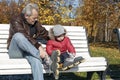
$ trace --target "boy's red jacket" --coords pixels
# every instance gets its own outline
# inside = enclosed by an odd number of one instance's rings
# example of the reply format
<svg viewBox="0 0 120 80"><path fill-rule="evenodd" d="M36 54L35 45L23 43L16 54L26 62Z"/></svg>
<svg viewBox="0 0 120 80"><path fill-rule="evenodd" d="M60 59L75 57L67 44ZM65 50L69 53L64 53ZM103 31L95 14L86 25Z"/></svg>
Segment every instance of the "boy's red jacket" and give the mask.
<svg viewBox="0 0 120 80"><path fill-rule="evenodd" d="M76 53L75 49L72 44L69 38L65 36L64 40L60 42L59 41L51 40L48 41L46 46L46 50L49 56L50 55L51 55L53 50L60 50L61 53L67 52L72 53Z"/></svg>

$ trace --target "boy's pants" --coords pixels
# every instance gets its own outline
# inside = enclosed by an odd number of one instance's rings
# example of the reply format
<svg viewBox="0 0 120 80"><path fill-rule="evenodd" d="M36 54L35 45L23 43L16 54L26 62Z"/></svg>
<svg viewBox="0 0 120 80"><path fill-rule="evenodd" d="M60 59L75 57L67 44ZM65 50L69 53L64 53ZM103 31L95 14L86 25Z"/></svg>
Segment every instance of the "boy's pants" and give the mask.
<svg viewBox="0 0 120 80"><path fill-rule="evenodd" d="M64 54L63 52L60 56L60 63L64 63L65 59L69 57L69 55L66 51Z"/></svg>

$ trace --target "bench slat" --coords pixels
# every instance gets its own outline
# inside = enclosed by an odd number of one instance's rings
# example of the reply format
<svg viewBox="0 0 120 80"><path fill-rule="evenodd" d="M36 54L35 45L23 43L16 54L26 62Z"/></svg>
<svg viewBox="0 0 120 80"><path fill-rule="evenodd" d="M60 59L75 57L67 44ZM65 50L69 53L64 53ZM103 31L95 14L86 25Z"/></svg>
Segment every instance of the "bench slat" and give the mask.
<svg viewBox="0 0 120 80"><path fill-rule="evenodd" d="M103 66L98 66L100 67L88 67L76 68L76 67L66 71L65 70L64 73L67 72L83 72L96 71L103 71L107 68ZM0 72L0 75L5 75L18 74L31 74L31 70L29 69L13 69L15 70L11 69L13 70L0 70L1 74ZM48 73L48 69L47 71L43 70L44 73ZM62 73L63 71L59 71Z"/></svg>
<svg viewBox="0 0 120 80"><path fill-rule="evenodd" d="M2 70L6 70L19 69L31 69L30 65L28 64L16 64L16 63L11 65L6 63L7 64L4 64L0 65L0 69ZM98 62L85 62L87 63L82 63L76 67L82 68L83 67L96 67L103 66L107 63L99 62L99 63L101 64L97 64ZM91 64L91 65L90 66L90 64ZM95 64L97 65L94 65ZM8 68L8 66L9 66L9 67Z"/></svg>
<svg viewBox="0 0 120 80"><path fill-rule="evenodd" d="M64 26L67 30L67 31L71 29L72 29L72 31L76 30L75 31L79 30L83 31L81 30L84 30L84 27L83 26L79 27L73 26ZM0 30L6 29L4 30L9 30L9 26L11 25L8 24L0 24ZM43 25L42 26L47 28L45 29L49 29L48 30L55 25Z"/></svg>
<svg viewBox="0 0 120 80"><path fill-rule="evenodd" d="M17 68L15 69L20 68L18 69L23 68L23 69L26 68L30 68L30 66L27 61L26 59L12 59L8 61L9 60L2 59L4 60L0 60L0 69L12 69ZM98 60L94 58L89 58L87 59L86 60L86 61L78 65L77 67L87 67L87 66L91 67L98 66L102 66L103 64L103 67L106 63L104 60L100 61L99 57ZM97 60L95 61L93 63L93 60ZM13 65L10 65L11 64ZM15 67L15 65L16 65L16 66ZM8 66L9 66L9 67L8 68Z"/></svg>
<svg viewBox="0 0 120 80"><path fill-rule="evenodd" d="M70 36L76 36L74 35L79 36L85 36L85 33L83 32L79 32L79 35L78 32L74 32L70 33L72 32L67 32L67 35ZM0 30L0 35L8 35L9 33L9 31L7 30L2 30L1 32Z"/></svg>
<svg viewBox="0 0 120 80"><path fill-rule="evenodd" d="M76 48L79 47L88 47L88 45L86 44L73 44ZM7 46L7 44L2 44L1 43L0 48L6 48Z"/></svg>
<svg viewBox="0 0 120 80"><path fill-rule="evenodd" d="M74 43L86 43L87 45L87 40L80 40L76 39L75 41L75 39L71 39L71 42ZM0 43L7 43L7 38L3 39L0 39Z"/></svg>
<svg viewBox="0 0 120 80"><path fill-rule="evenodd" d="M85 58L89 58L91 56L87 54L89 53L87 52L79 52L75 55L78 56L83 56ZM0 55L0 59L9 59L9 57L7 53L8 52L1 52L0 54L3 54L1 55ZM3 55L4 54L6 55Z"/></svg>
<svg viewBox="0 0 120 80"><path fill-rule="evenodd" d="M69 36L70 39L86 39L86 37L84 36ZM0 35L0 39L4 39L8 38L8 35Z"/></svg>
<svg viewBox="0 0 120 80"><path fill-rule="evenodd" d="M88 52L88 49L86 48L84 49L76 49L75 48L76 52ZM4 52L8 52L9 51L5 48L0 48L0 53ZM76 54L77 54L78 53L76 53Z"/></svg>

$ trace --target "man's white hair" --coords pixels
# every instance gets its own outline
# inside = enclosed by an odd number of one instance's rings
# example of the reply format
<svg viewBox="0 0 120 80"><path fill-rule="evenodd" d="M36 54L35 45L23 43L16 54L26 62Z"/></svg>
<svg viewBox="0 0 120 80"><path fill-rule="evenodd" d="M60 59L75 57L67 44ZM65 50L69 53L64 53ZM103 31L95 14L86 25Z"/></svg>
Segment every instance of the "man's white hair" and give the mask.
<svg viewBox="0 0 120 80"><path fill-rule="evenodd" d="M24 14L28 14L26 15L31 16L32 15L32 11L34 8L37 12L39 9L38 5L33 3L30 3L28 4L23 8L22 13Z"/></svg>

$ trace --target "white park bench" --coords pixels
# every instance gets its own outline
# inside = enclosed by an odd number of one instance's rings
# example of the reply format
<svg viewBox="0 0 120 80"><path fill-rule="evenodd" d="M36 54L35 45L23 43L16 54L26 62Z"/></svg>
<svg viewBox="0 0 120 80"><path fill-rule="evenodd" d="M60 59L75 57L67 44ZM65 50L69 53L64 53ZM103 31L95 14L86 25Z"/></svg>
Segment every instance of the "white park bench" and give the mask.
<svg viewBox="0 0 120 80"><path fill-rule="evenodd" d="M82 26L65 26L63 27L67 30L67 34L70 38L75 48L77 53L76 52L76 56L81 56L85 58L85 62L84 62L73 68L69 70L65 71L60 71L63 72L87 72L87 80L90 80L92 76L93 73L96 72L97 72L100 78L100 80L105 80L106 72L108 65L106 59L103 57L91 57L88 44L86 33L86 29ZM7 40L9 33L9 29L10 25L8 24L0 24L0 75L9 75L26 74L31 74L31 68L29 64L25 58L19 59L10 59L8 54L7 45ZM48 30L53 26L51 25L42 25ZM44 74L45 73L47 73L50 71L43 69Z"/></svg>

